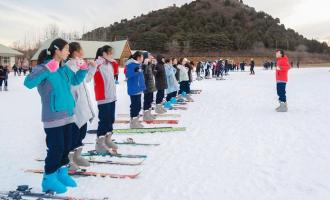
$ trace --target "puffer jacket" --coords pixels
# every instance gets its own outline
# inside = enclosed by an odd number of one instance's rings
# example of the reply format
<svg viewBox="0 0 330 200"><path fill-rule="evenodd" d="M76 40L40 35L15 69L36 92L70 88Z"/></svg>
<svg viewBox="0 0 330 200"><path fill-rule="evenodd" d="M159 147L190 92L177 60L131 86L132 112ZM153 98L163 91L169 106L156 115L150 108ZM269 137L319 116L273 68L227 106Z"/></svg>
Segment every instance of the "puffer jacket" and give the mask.
<svg viewBox="0 0 330 200"><path fill-rule="evenodd" d="M126 63L126 67L127 71L126 70L127 86L127 91L130 96L139 94L143 92L146 88L145 83L143 72L141 66L141 64L137 62L137 61L133 59L129 59Z"/></svg>
<svg viewBox="0 0 330 200"><path fill-rule="evenodd" d="M142 67L145 81L146 89L144 92L145 93L151 93L156 91L157 90L155 85L154 70L154 65L150 64L143 64Z"/></svg>
<svg viewBox="0 0 330 200"><path fill-rule="evenodd" d="M74 110L74 112L76 116L76 125L80 128L89 121L91 123L95 116L89 92L86 83L91 81L91 77L93 77L95 73L97 68L95 67L89 66L87 77L80 85L76 86L71 86L71 91L75 100L76 104L76 106ZM78 64L76 64L80 61L77 59L70 59L66 64L68 65L73 72L77 72L79 69Z"/></svg>
<svg viewBox="0 0 330 200"><path fill-rule="evenodd" d="M176 70L173 66L169 64L165 64L165 69L167 81L167 84L168 86L166 90L166 93L169 94L171 93L179 90L179 85L177 81L175 76L176 72Z"/></svg>
<svg viewBox="0 0 330 200"><path fill-rule="evenodd" d="M156 63L155 72L155 78L156 86L157 90L163 90L167 89L168 85L167 84L166 74L165 70L164 63L161 62L163 61L158 61L157 65Z"/></svg>
<svg viewBox="0 0 330 200"><path fill-rule="evenodd" d="M78 85L82 83L87 73L87 70L79 70L75 73L66 65L62 66L55 72L50 72L48 68L45 65L50 61L46 61L44 64L38 65L34 67L32 73L28 75L25 79L24 84L27 88L31 89L37 86L39 94L41 98L42 108L42 121L44 124L44 128L51 128L63 126L67 124L75 122L74 115L75 101L72 95L71 90L71 85Z"/></svg>

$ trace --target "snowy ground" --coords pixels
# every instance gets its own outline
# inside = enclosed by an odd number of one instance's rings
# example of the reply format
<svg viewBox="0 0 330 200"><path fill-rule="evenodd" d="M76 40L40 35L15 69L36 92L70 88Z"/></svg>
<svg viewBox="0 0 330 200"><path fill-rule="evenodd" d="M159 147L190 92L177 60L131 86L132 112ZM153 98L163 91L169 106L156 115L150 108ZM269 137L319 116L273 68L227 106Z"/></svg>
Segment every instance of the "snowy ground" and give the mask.
<svg viewBox="0 0 330 200"><path fill-rule="evenodd" d="M136 167L104 165L93 165L90 170L103 172L126 173L143 172L137 180L123 180L107 178L89 177L76 178L80 188L70 190L67 194L82 197L100 197L109 196L111 200L167 200L171 199L186 200L216 200L220 199L231 200L289 200L325 200L330 198L330 105L330 77L329 68L315 68L290 71L290 81L287 88L289 109L289 113L277 113L273 111L277 104L274 71L256 70L256 76L249 76L248 73L234 72L224 81L206 80L192 84L194 89L204 89L200 95L194 95L195 102L189 104L187 111L175 111L182 114L179 126L186 126L188 131L179 133L133 135L135 141L161 143L160 147L121 147L121 153L146 154L148 158L143 165ZM40 192L41 175L25 173L24 168L42 168L43 164L33 160L44 156L46 152L44 139L45 135L40 122L40 99L36 90L28 90L22 86L23 77L10 77L10 92L0 92L0 149L2 153L0 159L0 190L15 189L18 184L28 184ZM128 113L129 101L123 80L117 91L119 96L117 113ZM85 142L94 142L95 135L88 135ZM129 136L114 136L119 142ZM94 145L87 145L86 148L92 149Z"/></svg>

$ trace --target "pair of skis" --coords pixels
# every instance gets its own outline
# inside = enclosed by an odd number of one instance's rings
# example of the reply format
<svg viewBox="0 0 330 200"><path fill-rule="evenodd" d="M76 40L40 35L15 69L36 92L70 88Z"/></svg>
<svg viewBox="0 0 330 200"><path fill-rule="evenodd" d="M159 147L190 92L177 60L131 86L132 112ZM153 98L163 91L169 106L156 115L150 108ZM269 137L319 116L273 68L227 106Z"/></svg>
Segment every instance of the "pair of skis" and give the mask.
<svg viewBox="0 0 330 200"><path fill-rule="evenodd" d="M137 134L154 133L162 133L175 132L179 132L186 131L186 128L184 127L155 127L153 128L149 128L131 129L117 129L113 130L113 133L116 134ZM92 134L96 134L97 132L97 130L88 130L87 133Z"/></svg>
<svg viewBox="0 0 330 200"><path fill-rule="evenodd" d="M107 200L110 198L106 197L101 199L91 198L79 198L67 196L59 196L54 193L55 192L41 193L33 192L31 188L27 185L19 185L15 191L6 191L0 192L0 199L5 200L18 200L33 199L40 200L44 199L63 200Z"/></svg>

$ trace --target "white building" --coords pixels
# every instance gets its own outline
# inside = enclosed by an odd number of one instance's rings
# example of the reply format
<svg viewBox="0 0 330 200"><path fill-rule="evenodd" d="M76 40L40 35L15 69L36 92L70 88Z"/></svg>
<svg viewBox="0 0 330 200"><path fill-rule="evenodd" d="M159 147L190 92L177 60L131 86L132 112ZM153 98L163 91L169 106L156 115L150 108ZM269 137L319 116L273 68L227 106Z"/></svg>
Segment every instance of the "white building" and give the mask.
<svg viewBox="0 0 330 200"><path fill-rule="evenodd" d="M23 54L15 50L5 46L1 44L0 45L0 65L9 65L7 66L12 67L15 63L15 58L18 56L22 56Z"/></svg>

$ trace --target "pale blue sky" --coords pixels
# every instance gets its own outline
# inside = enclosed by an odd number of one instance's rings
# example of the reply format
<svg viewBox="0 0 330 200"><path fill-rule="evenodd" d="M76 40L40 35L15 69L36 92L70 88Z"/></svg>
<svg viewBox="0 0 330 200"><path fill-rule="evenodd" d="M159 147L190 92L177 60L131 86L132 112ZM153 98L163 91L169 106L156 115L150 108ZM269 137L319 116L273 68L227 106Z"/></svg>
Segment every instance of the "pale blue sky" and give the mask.
<svg viewBox="0 0 330 200"><path fill-rule="evenodd" d="M40 34L47 25L52 24L57 24L62 31L69 32L76 31L80 32L87 31L100 26L107 26L116 21L126 18L131 18L153 10L166 7L173 4L180 5L187 2L191 2L191 0L98 0L58 0L54 1L42 0L0 0L0 43L7 45L11 45L14 41L23 40L26 34L30 39L32 35ZM286 26L294 29L309 38L315 38L320 40L330 36L330 14L328 10L330 7L330 0L243 0L247 4L254 7L258 10L263 10L275 17L279 17Z"/></svg>

